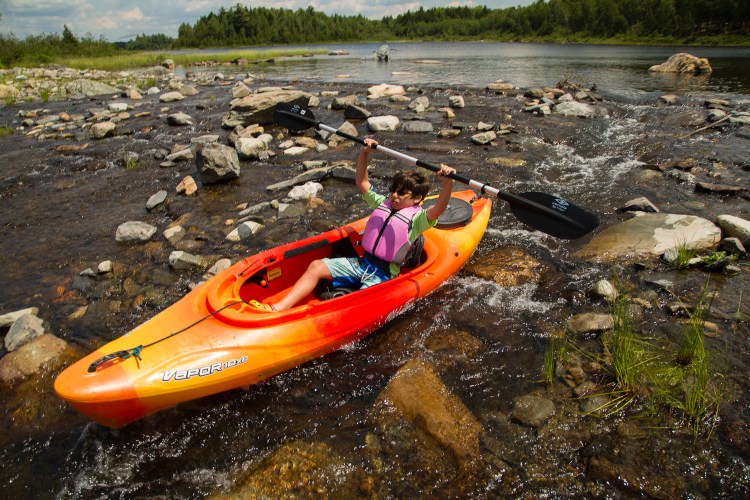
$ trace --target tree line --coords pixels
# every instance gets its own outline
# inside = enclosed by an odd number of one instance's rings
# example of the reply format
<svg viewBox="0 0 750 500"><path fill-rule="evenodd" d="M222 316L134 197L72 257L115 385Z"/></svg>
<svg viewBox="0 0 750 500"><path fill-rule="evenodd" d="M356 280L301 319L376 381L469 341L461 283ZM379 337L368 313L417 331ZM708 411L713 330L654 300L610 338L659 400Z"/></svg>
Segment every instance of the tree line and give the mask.
<svg viewBox="0 0 750 500"><path fill-rule="evenodd" d="M162 34L142 34L127 42L110 43L103 38L96 39L89 34L78 38L65 26L62 34L31 36L22 41L11 35L0 35L0 65L8 67L18 63L50 63L63 57L109 55L125 50L168 50L182 48L199 48L398 40L442 40L595 41L682 43L714 44L719 43L750 44L750 0L537 0L529 6L494 9L486 7L441 7L412 11L374 21L363 16L327 15L311 7L296 10L262 7L248 7L238 4L228 9L222 8L198 19L194 24L182 23L175 38Z"/></svg>
<svg viewBox="0 0 750 500"><path fill-rule="evenodd" d="M535 38L556 37L574 40L587 37L604 39L616 37L633 39L670 38L682 42L689 42L702 36L745 35L750 31L750 2L743 0L538 0L528 6L493 10L483 7L436 8L405 13L394 18L386 17L383 22L396 37L417 38L439 38L445 36L500 38Z"/></svg>
<svg viewBox="0 0 750 500"><path fill-rule="evenodd" d="M203 47L357 41L408 40L459 40L464 39L517 40L521 39L542 40L629 39L635 41L662 40L678 42L698 41L703 37L741 36L747 41L750 30L750 0L538 0L529 6L494 9L486 7L441 7L411 11L394 17L388 16L380 20L371 20L361 16L330 16L316 11L311 7L295 11L265 7L251 8L239 4L229 9L222 8L199 19L192 26L183 22L172 45L178 47Z"/></svg>

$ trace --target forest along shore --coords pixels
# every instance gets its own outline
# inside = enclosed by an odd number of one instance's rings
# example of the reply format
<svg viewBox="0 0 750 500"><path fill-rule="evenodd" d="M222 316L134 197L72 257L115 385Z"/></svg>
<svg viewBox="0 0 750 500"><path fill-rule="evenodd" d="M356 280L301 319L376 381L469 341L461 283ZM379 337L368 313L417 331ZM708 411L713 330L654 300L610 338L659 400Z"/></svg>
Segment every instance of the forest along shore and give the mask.
<svg viewBox="0 0 750 500"><path fill-rule="evenodd" d="M643 133L626 147L638 164L604 192L585 193L585 186L546 186L550 190L581 195L581 204L601 213L602 227L583 241L550 245L544 252L520 239L480 249L463 273L503 288L532 283L537 294L562 298L563 306L537 325L551 346L549 380L515 399L511 411L487 421L458 402L449 418L470 422L482 444L459 442L429 422L447 417L438 411L441 366L420 360L408 369L435 393L417 398L422 407L394 418L412 419L411 426L427 425L434 440L424 445L447 448L458 462L434 467L469 474L512 470L525 460L497 430L518 426L562 433L575 426L573 440L604 431L586 415L604 414L626 406L622 397L656 402L668 410L660 417L671 425L682 419L708 436L714 446L743 457L750 451L747 414L747 367L737 359L749 334L750 165L746 154L750 130L750 103L726 98L707 101L669 94L637 107L603 99L596 92L573 85L519 90L510 82L490 82L481 90L325 83L267 82L246 74L229 78L215 70L176 76L167 68L112 74L62 68L25 70L25 87L16 94L3 88L7 105L0 110L0 201L0 252L7 257L0 280L14 285L0 291L0 334L4 338L0 369L4 426L18 436L75 426L81 419L51 395L50 384L61 368L178 299L190 287L248 254L352 220L353 148L347 141L310 132L294 136L271 122L275 102L296 102L314 109L319 120L353 134L373 136L393 149L444 158L462 173L502 188L520 180L533 185L536 166L545 159L544 144L577 146L613 120L641 122ZM662 348L684 353L684 330L697 330L699 343L730 366L728 373L709 365L700 411L670 406L656 396L656 382L638 378L628 387L614 365L624 324L632 334L658 338ZM675 464L623 466L610 458L608 447L579 458L606 480L646 495L657 491L671 495L705 488ZM643 433L654 421L628 420L614 441ZM695 350L680 358L685 380L695 380L692 368L706 360ZM374 161L373 179L386 179L400 166L379 157ZM519 226L497 203L490 229ZM506 474L508 493L522 473ZM60 94L67 100L37 101ZM702 425L718 426L719 432L708 432Z"/></svg>

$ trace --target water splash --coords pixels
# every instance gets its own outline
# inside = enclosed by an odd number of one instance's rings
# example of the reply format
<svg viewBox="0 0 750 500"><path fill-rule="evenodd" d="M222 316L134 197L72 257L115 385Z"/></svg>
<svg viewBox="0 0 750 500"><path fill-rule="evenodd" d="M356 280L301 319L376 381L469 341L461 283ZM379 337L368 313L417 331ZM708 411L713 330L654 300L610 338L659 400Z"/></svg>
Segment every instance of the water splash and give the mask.
<svg viewBox="0 0 750 500"><path fill-rule="evenodd" d="M496 283L474 277L458 277L455 281L462 291L462 295L470 298L464 302L464 310L478 300L490 307L493 311L497 311L498 315L507 317L522 313L543 314L564 304L564 299L558 299L551 301L544 301L534 297L538 289L538 285L531 283L510 287L497 285Z"/></svg>

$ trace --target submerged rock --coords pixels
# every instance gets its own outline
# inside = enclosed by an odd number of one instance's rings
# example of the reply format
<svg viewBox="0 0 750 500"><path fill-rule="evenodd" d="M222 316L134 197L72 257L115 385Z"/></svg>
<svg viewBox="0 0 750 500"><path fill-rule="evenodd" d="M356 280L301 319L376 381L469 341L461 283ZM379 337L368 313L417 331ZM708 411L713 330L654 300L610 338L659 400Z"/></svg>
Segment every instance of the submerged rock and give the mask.
<svg viewBox="0 0 750 500"><path fill-rule="evenodd" d="M573 333L578 335L597 334L614 328L614 319L611 314L601 313L586 313L578 314L569 319L567 325L569 330Z"/></svg>
<svg viewBox="0 0 750 500"><path fill-rule="evenodd" d="M206 261L203 257L182 251L177 250L172 252L169 257L169 266L175 270L203 269L208 265Z"/></svg>
<svg viewBox="0 0 750 500"><path fill-rule="evenodd" d="M539 283L547 268L542 263L519 248L510 247L496 250L474 262L471 262L464 266L464 272L480 278L492 281L501 286L507 287L518 286L528 283Z"/></svg>
<svg viewBox="0 0 750 500"><path fill-rule="evenodd" d="M459 463L466 465L480 455L479 440L482 427L463 402L449 391L428 363L414 359L401 368L378 398L394 408L397 414L427 434L444 448L450 451Z"/></svg>
<svg viewBox="0 0 750 500"><path fill-rule="evenodd" d="M609 114L606 109L600 106L593 106L589 104L575 101L571 101L567 102L563 102L554 107L555 113L567 116L587 117L600 116L608 116Z"/></svg>
<svg viewBox="0 0 750 500"><path fill-rule="evenodd" d="M283 445L261 463L258 467L227 495L211 496L215 499L260 498L336 498L339 482L348 474L343 460L339 458L331 447L321 442L309 443L295 441Z"/></svg>
<svg viewBox="0 0 750 500"><path fill-rule="evenodd" d="M554 403L548 399L536 396L527 395L518 399L515 403L512 414L512 418L524 425L532 427L540 427L548 418L554 414L555 410Z"/></svg>

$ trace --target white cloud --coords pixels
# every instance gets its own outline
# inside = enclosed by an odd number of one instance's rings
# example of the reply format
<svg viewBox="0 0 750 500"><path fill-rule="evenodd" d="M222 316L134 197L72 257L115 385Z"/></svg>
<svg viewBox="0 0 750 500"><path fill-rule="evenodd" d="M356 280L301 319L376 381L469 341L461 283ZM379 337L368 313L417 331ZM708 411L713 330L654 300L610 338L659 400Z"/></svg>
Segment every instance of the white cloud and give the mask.
<svg viewBox="0 0 750 500"><path fill-rule="evenodd" d="M139 20L143 20L148 19L143 13L140 8L137 7L128 11L122 11L119 13L119 17L127 21Z"/></svg>

